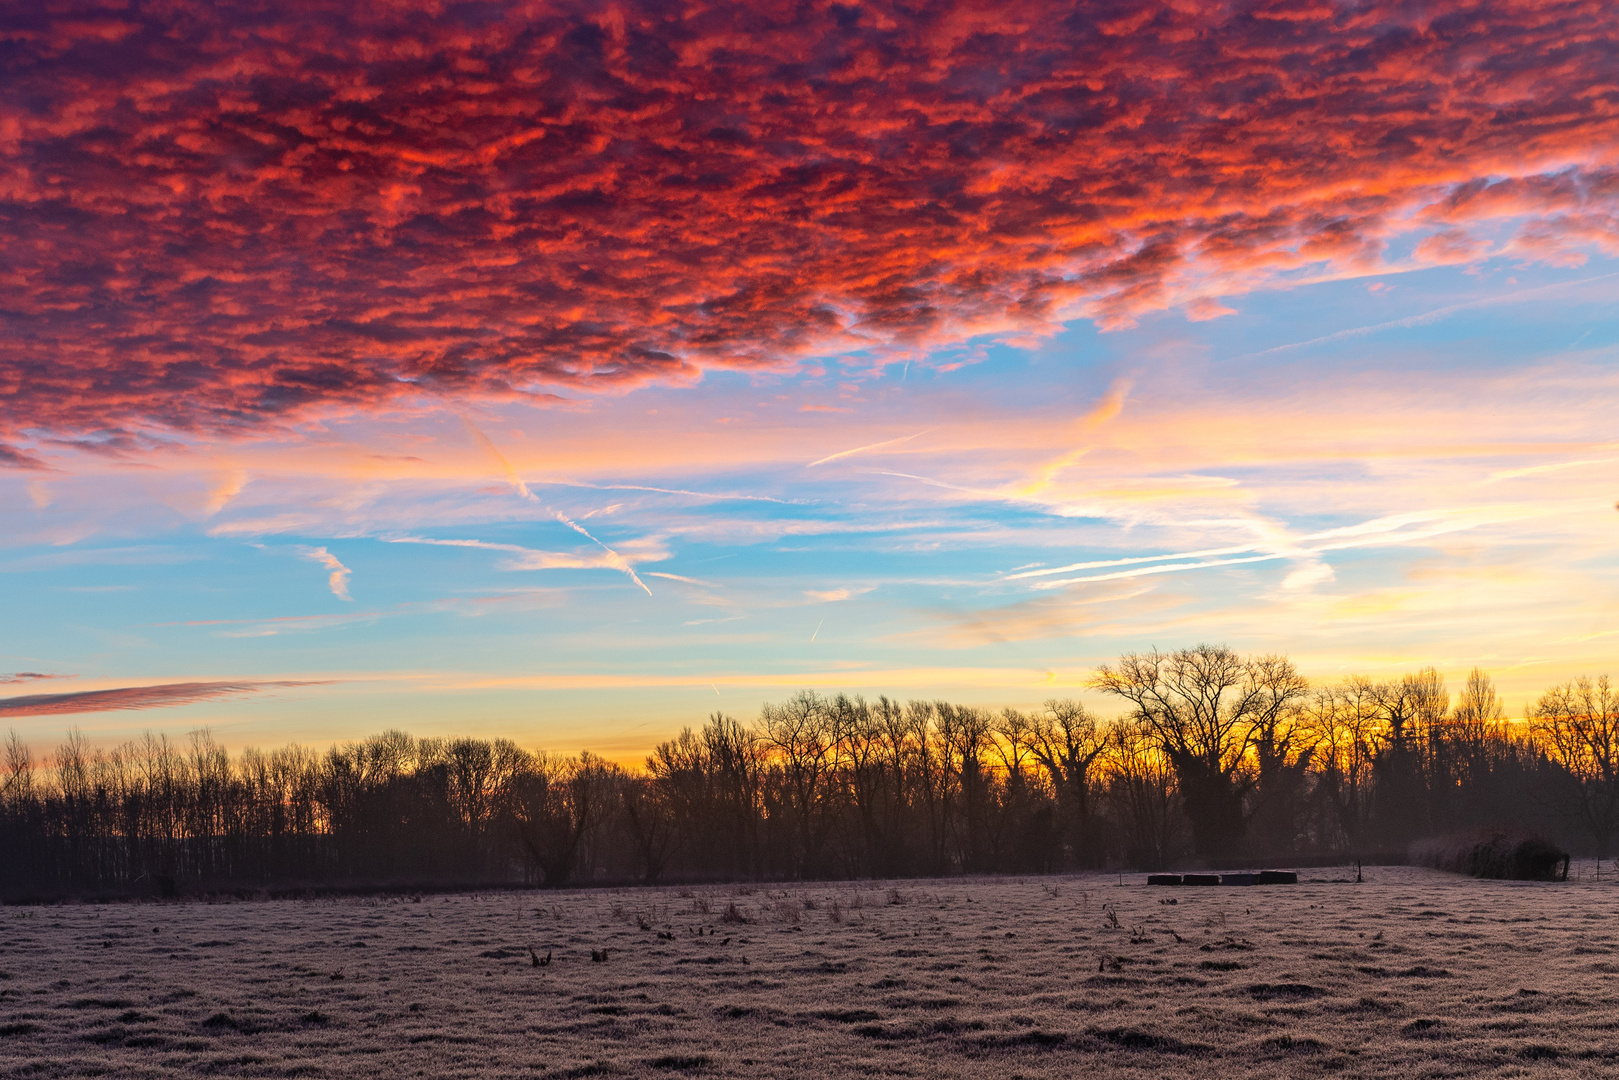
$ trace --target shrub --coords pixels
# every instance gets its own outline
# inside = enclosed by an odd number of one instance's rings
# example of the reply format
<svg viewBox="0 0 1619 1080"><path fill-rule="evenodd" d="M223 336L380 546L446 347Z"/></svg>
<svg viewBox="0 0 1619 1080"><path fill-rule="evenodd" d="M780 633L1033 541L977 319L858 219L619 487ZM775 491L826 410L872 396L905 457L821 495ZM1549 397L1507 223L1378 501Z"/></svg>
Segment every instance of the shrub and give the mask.
<svg viewBox="0 0 1619 1080"><path fill-rule="evenodd" d="M1439 838L1419 844L1413 853L1417 862L1439 869L1487 879L1555 881L1567 879L1570 857L1568 853L1542 837L1501 832Z"/></svg>

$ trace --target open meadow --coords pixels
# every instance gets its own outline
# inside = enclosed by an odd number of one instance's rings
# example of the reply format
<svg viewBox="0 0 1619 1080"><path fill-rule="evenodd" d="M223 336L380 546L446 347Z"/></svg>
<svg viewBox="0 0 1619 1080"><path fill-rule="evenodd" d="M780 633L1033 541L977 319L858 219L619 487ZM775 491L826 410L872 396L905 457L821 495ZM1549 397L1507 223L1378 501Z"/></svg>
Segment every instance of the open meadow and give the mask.
<svg viewBox="0 0 1619 1080"><path fill-rule="evenodd" d="M1567 884L1479 881L1417 868L1369 868L1358 885L1352 867L1304 871L1297 887L1147 888L1141 875L984 879L266 900L0 908L0 1076L743 1076L1277 1076L1583 1076L1619 1073L1619 890L1585 863Z"/></svg>

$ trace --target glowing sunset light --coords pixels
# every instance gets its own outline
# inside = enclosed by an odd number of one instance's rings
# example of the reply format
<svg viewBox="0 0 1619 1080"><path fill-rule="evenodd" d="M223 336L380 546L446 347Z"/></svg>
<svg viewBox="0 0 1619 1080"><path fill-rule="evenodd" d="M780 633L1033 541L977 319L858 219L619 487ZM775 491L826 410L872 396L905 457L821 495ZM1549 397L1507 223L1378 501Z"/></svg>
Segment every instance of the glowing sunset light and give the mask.
<svg viewBox="0 0 1619 1080"><path fill-rule="evenodd" d="M77 723L93 741L207 726L230 745L342 740L384 728L489 734L628 760L715 710L746 716L801 687L1023 707L1084 690L1089 672L1120 652L1209 642L1290 655L1311 679L1488 669L1513 712L1551 683L1616 668L1619 516L1619 17L1604 3L1540 2L931 5L799 3L111 3L19 5L0 15L0 597L0 717L41 748Z"/></svg>

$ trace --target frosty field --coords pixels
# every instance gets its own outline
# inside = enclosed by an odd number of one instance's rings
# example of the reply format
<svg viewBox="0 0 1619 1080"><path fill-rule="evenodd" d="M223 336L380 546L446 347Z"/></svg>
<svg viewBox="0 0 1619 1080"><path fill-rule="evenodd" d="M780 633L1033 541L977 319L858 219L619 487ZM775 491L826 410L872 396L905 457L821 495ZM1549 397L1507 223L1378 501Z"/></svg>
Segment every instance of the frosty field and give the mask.
<svg viewBox="0 0 1619 1080"><path fill-rule="evenodd" d="M1414 868L1372 868L1358 885L1351 869L1305 870L1297 887L1149 889L1142 875L947 880L793 886L673 888L205 903L185 902L0 909L0 1077L109 1076L1028 1076L1515 1076L1619 1074L1619 887L1593 879L1589 863L1566 884L1481 882Z"/></svg>

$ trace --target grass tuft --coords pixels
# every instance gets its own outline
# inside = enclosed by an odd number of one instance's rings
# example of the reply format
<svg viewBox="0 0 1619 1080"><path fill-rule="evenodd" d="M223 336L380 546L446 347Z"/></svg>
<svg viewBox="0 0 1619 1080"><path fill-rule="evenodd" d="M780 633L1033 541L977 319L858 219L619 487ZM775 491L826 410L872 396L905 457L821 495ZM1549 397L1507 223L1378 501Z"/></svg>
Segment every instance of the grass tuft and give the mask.
<svg viewBox="0 0 1619 1080"><path fill-rule="evenodd" d="M705 1068L711 1063L711 1059L706 1055L685 1055L668 1054L645 1061L649 1067L657 1069L677 1071L690 1071Z"/></svg>

